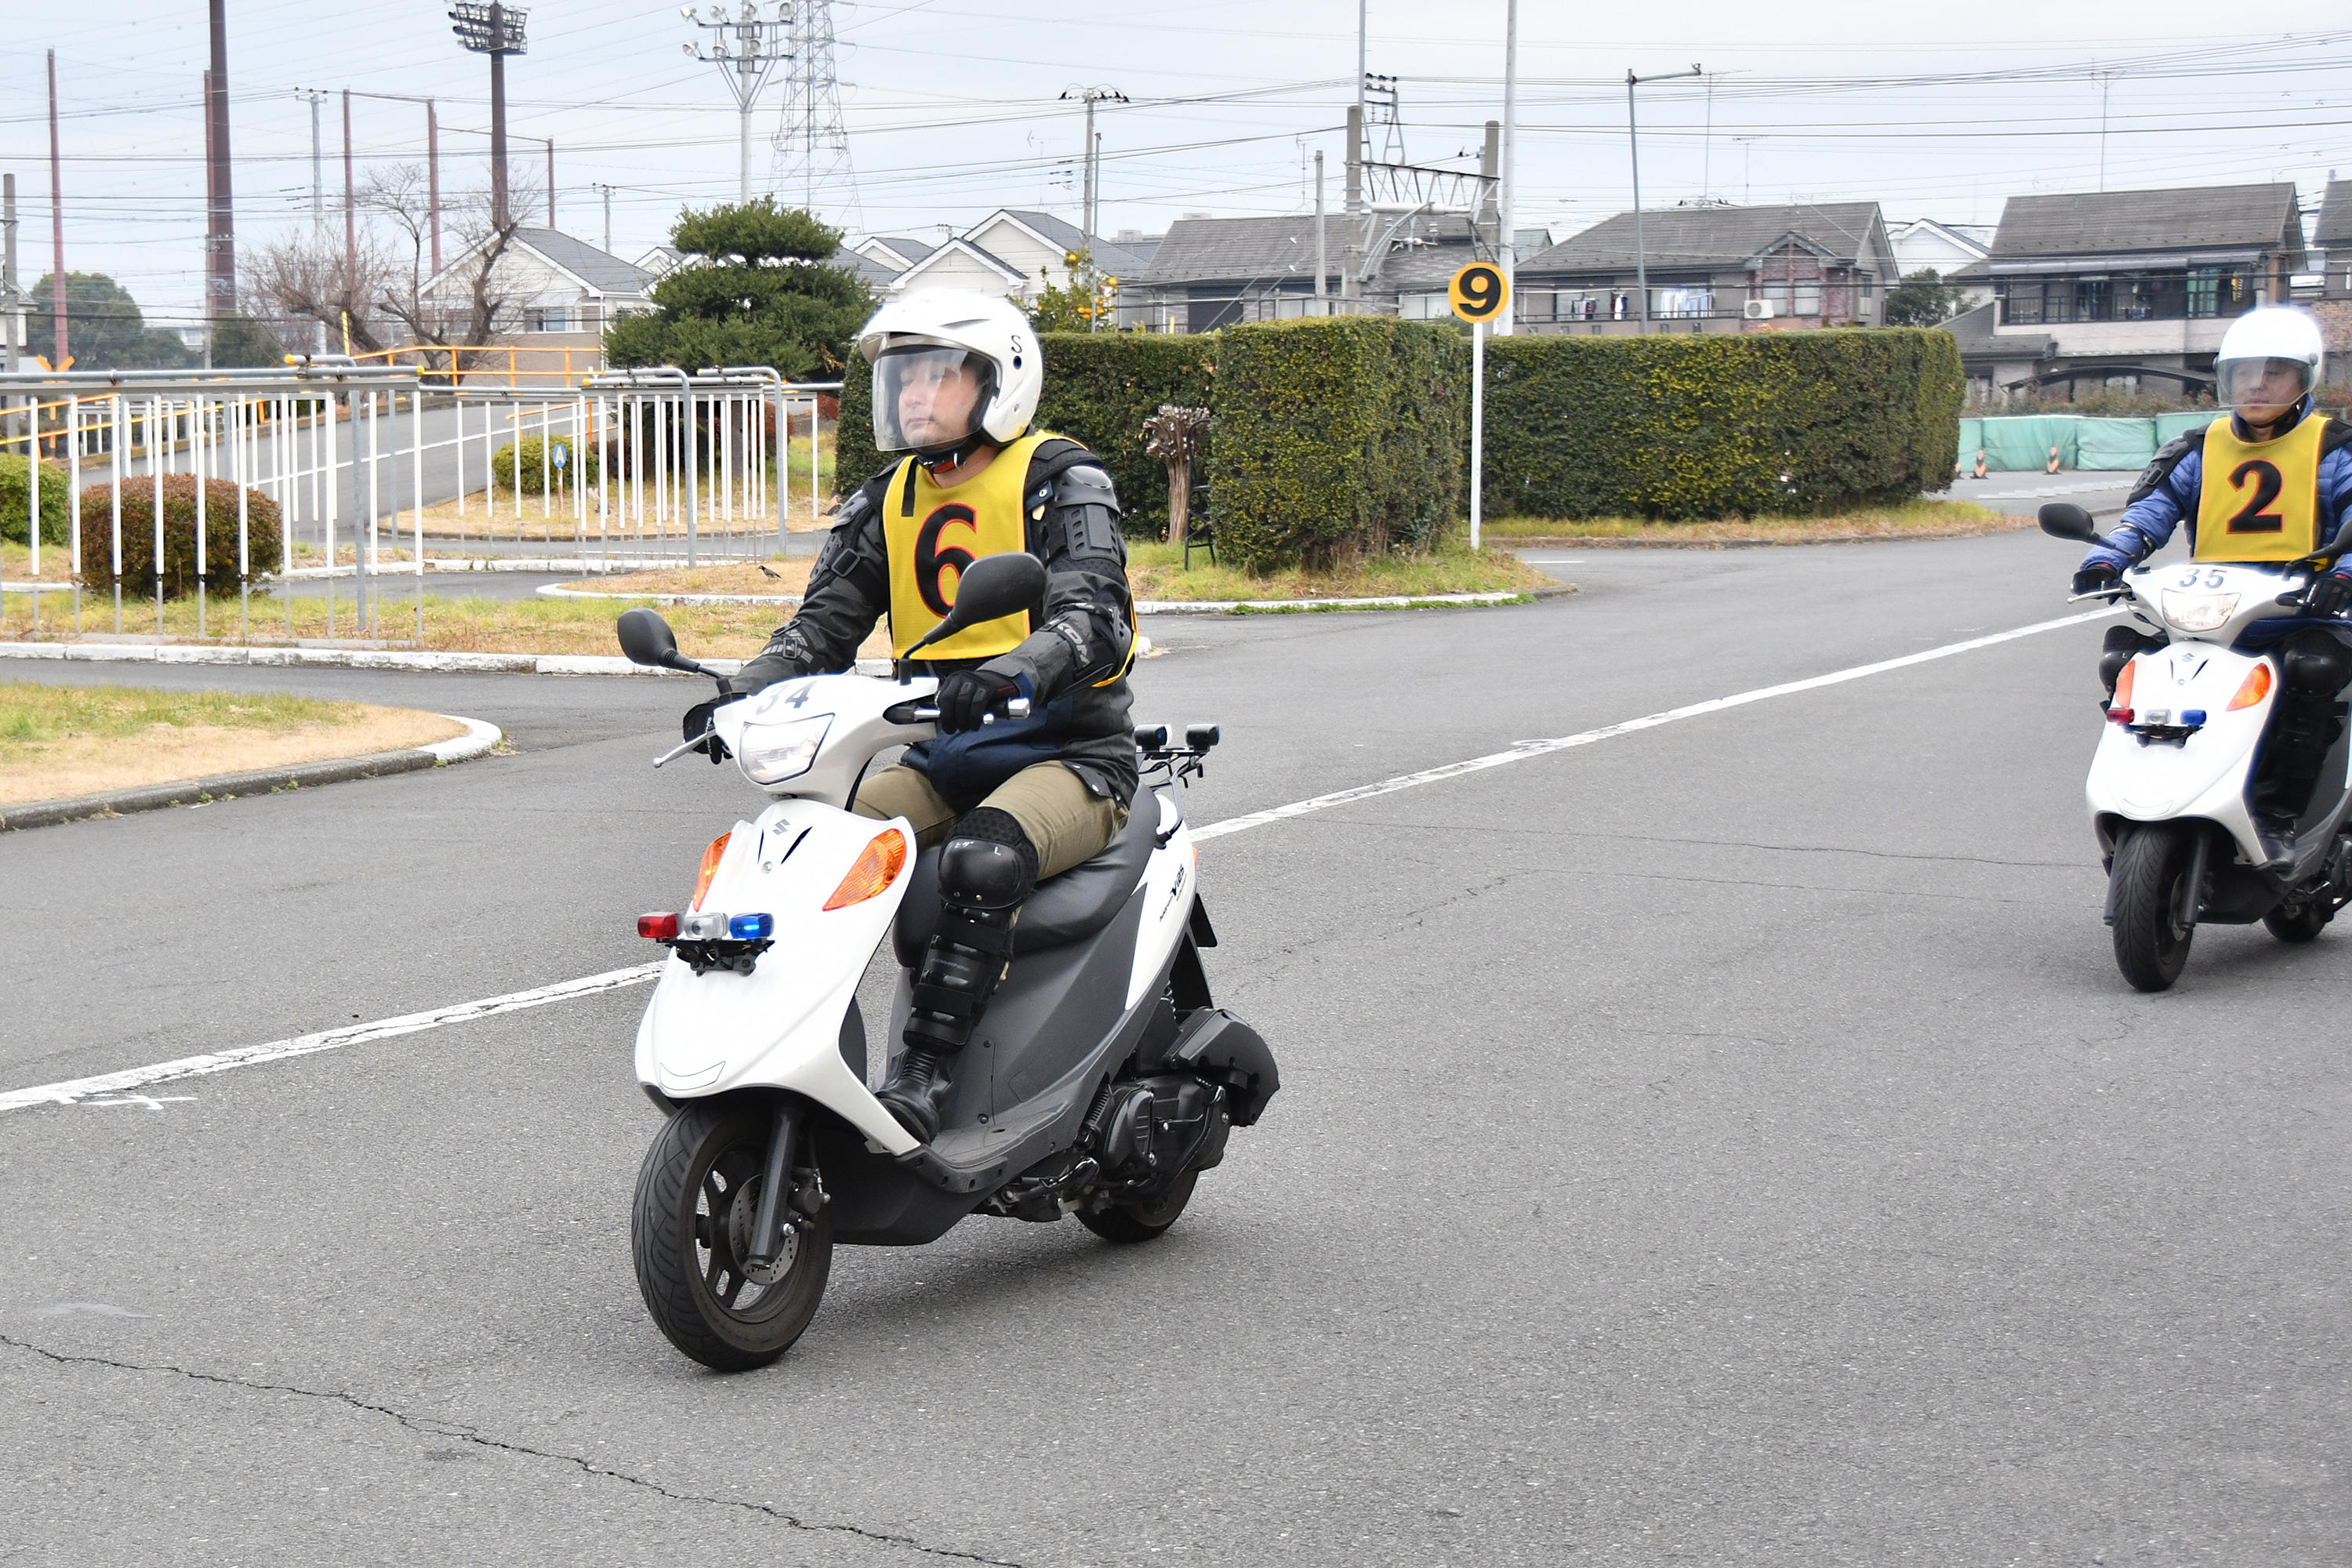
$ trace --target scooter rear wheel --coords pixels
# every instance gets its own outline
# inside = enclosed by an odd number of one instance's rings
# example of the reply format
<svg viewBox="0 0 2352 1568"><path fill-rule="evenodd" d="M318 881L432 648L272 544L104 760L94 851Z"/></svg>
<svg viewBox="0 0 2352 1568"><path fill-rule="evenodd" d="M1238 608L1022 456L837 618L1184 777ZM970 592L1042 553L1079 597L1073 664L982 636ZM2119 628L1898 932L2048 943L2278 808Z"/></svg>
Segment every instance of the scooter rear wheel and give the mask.
<svg viewBox="0 0 2352 1568"><path fill-rule="evenodd" d="M1114 1205L1096 1212L1079 1211L1080 1223L1097 1235L1115 1243L1129 1244L1152 1240L1171 1227L1187 1205L1196 1184L1199 1172L1187 1170L1155 1204Z"/></svg>
<svg viewBox="0 0 2352 1568"><path fill-rule="evenodd" d="M2283 906L2264 915L2262 920L2265 927L2277 940L2293 944L2304 944L2314 941L2328 923L2334 912L2315 902L2298 906Z"/></svg>
<svg viewBox="0 0 2352 1568"><path fill-rule="evenodd" d="M649 1149L637 1183L634 1207L633 1256L640 1289L655 1323L682 1353L718 1371L741 1371L765 1365L781 1356L804 1331L820 1303L829 1275L832 1233L828 1210L784 1228L785 1254L776 1266L752 1270L740 1260L751 1234L774 1118L758 1104L731 1101L689 1104L673 1115Z"/></svg>
<svg viewBox="0 0 2352 1568"><path fill-rule="evenodd" d="M2179 923L2176 917L2183 881L2189 872L2192 846L2188 834L2173 825L2155 825L2134 829L2116 849L2110 874L2115 886L2113 941L2117 965L2128 983L2140 991L2153 993L2168 989L2185 967L2195 929Z"/></svg>

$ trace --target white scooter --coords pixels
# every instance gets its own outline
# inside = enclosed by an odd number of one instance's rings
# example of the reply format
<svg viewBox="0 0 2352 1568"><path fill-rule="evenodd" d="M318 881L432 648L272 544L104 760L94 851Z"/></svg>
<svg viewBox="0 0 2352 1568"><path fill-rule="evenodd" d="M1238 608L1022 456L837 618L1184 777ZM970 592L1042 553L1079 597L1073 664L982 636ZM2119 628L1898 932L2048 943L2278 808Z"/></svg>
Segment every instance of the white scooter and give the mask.
<svg viewBox="0 0 2352 1568"><path fill-rule="evenodd" d="M2085 788L2093 824L2111 879L2105 911L2120 971L2139 991L2162 992L2179 977L2199 922L2262 923L2283 942L2313 941L2352 895L2352 792L2347 792L2344 707L2336 703L2335 735L2307 803L2292 821L2261 810L2285 672L2278 652L2238 652L2234 645L2255 622L2300 615L2312 574L2307 563L2177 563L2128 569L2115 588L2076 597L2120 601L2142 626L2169 640L2136 655L2120 673ZM2044 532L2078 542L2105 542L2082 507L2053 502L2039 511Z"/></svg>
<svg viewBox="0 0 2352 1568"><path fill-rule="evenodd" d="M670 952L637 1033L635 1066L646 1093L668 1119L644 1162L635 1193L632 1246L638 1281L654 1321L684 1354L720 1371L772 1363L803 1333L823 1297L834 1244L909 1245L930 1242L971 1212L1049 1223L1069 1214L1114 1242L1147 1241L1174 1224L1202 1173L1221 1161L1231 1127L1253 1124L1280 1084L1272 1054L1254 1030L1213 1005L1199 952L1216 940L1197 895L1197 856L1174 785L1200 770L1217 729L1195 725L1178 747L1161 728L1137 731L1144 779L1125 827L1097 858L1042 883L1021 910L1009 972L959 1058L940 1137L919 1142L878 1102L909 1006L910 977L940 915L935 849L920 850L905 818L879 821L848 811L860 781L884 752L935 734L934 680L897 680L832 674L788 680L716 709L708 730L655 763L697 750L730 755L773 802L709 846L689 909L642 917L638 931ZM954 608L924 642L1039 605L1045 574L1032 555L983 557L962 574ZM856 1001L860 979L887 935L901 969L885 1043L872 1045ZM678 653L668 626L649 609L623 615L618 637L633 661L712 675Z"/></svg>

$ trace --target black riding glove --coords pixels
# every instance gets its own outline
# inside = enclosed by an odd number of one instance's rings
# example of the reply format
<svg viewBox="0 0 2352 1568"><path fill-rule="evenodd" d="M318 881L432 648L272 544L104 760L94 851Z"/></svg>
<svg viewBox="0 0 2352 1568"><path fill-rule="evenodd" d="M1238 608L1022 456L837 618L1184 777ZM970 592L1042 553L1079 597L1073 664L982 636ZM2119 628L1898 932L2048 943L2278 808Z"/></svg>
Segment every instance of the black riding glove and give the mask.
<svg viewBox="0 0 2352 1568"><path fill-rule="evenodd" d="M2072 594L2081 595L2115 589L2120 585L2121 574L2117 567L2106 563L2095 563L2084 567L2075 574L2072 582Z"/></svg>
<svg viewBox="0 0 2352 1568"><path fill-rule="evenodd" d="M2306 612L2313 615L2334 617L2352 606L2352 568L2339 567L2336 570L2316 575L2305 594L2305 605Z"/></svg>
<svg viewBox="0 0 2352 1568"><path fill-rule="evenodd" d="M1013 679L982 670L955 670L940 679L935 702L940 713L939 729L949 733L974 731L982 726L986 717L1021 691Z"/></svg>
<svg viewBox="0 0 2352 1568"><path fill-rule="evenodd" d="M713 716L719 707L741 700L743 693L725 692L719 696L695 705L688 710L682 720L682 739L692 741L703 736L711 727ZM703 749L715 765L730 754L723 742L713 736Z"/></svg>

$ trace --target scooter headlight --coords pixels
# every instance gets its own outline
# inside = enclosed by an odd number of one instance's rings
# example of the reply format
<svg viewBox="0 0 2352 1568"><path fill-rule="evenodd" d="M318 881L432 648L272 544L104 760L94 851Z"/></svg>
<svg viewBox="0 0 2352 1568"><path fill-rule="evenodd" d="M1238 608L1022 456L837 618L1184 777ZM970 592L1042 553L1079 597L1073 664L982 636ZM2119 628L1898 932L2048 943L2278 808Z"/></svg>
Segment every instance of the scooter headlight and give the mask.
<svg viewBox="0 0 2352 1568"><path fill-rule="evenodd" d="M831 724L831 714L779 722L751 722L745 724L735 748L741 770L753 782L765 785L777 784L806 772L811 767Z"/></svg>
<svg viewBox="0 0 2352 1568"><path fill-rule="evenodd" d="M2165 620L2177 630L2192 633L2211 631L2226 624L2237 608L2242 595L2234 594L2167 592L2161 595L2162 614Z"/></svg>

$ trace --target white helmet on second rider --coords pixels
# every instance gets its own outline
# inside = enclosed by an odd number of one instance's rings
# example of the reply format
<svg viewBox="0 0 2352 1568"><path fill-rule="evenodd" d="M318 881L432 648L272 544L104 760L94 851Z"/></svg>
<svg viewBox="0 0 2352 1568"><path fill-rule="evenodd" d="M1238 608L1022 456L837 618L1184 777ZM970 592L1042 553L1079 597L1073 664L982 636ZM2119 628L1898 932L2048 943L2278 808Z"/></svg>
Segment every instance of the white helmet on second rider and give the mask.
<svg viewBox="0 0 2352 1568"><path fill-rule="evenodd" d="M2215 361L2216 388L2221 403L2239 411L2295 405L2318 384L2324 362L2324 342L2317 321L2306 310L2286 306L2258 307L2237 319L2227 330Z"/></svg>
<svg viewBox="0 0 2352 1568"><path fill-rule="evenodd" d="M982 442L1002 447L1021 436L1035 415L1042 389L1043 356L1028 321L1017 307L1003 298L960 290L924 290L883 304L859 332L857 348L873 368L872 424L877 448L885 453L911 452L929 465L954 464Z"/></svg>

